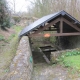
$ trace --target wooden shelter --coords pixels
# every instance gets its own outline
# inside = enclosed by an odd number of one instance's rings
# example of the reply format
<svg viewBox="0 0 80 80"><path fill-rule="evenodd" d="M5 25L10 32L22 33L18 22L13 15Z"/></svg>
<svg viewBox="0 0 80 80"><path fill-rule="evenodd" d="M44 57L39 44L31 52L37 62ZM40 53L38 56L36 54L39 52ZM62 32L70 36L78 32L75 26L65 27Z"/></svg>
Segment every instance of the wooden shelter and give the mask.
<svg viewBox="0 0 80 80"><path fill-rule="evenodd" d="M44 37L57 36L58 40L57 39L58 47L59 50L63 49L76 48L72 46L74 45L68 40L72 38L72 41L75 37L76 36L80 35L80 22L73 17L71 15L64 11L61 11L59 12L45 16L39 19L30 25L24 28L21 32L19 36L21 37L24 36L28 36L29 38L32 37L41 37L39 36ZM47 52L55 51L57 50L53 47L49 45L50 46L45 46L39 47L40 51L42 54L47 63L50 63L50 54ZM41 33L44 31L45 31L45 34ZM49 32L52 31L52 33ZM60 45L60 49L59 47ZM48 57L47 55L48 53Z"/></svg>
<svg viewBox="0 0 80 80"><path fill-rule="evenodd" d="M40 33L43 31L55 31L58 33L53 33L51 34L50 32L50 36L69 36L80 35L80 22L73 17L71 15L64 11L61 11L59 12L45 16L39 19L33 23L22 30L19 36L21 37L24 36L30 36L28 37L36 36L34 37L44 36L44 35Z"/></svg>

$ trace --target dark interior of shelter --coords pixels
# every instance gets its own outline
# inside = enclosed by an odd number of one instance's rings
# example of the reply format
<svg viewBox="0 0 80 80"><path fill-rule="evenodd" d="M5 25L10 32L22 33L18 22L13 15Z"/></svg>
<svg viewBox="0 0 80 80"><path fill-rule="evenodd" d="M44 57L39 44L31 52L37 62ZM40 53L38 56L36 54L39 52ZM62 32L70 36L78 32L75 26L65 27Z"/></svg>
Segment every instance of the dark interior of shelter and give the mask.
<svg viewBox="0 0 80 80"><path fill-rule="evenodd" d="M58 41L57 46L60 47L58 48L62 50L66 49L70 49L79 48L80 46L80 36L65 36L63 37L58 37L57 40Z"/></svg>
<svg viewBox="0 0 80 80"><path fill-rule="evenodd" d="M68 49L72 49L80 47L80 36L79 35L76 35L72 36L62 36L56 37L56 46L58 46L58 49L61 50ZM63 33L72 33L79 32L77 30L73 28L69 25L65 23L63 23ZM61 23L57 23L57 32L59 33L60 32L59 25Z"/></svg>
<svg viewBox="0 0 80 80"><path fill-rule="evenodd" d="M71 35L73 36L69 35L71 36L56 36L55 39L56 37L56 41L53 43L51 43L48 39L48 43L46 39L45 43L44 40L40 40L42 39L38 37L38 39L36 36L36 40L38 41L36 41L32 39L32 43L34 43L31 45L37 44L41 44L43 45L38 45L34 51L33 52L33 56L35 63L37 62L36 59L37 58L39 63L39 60L41 62L42 61L43 63L44 60L42 58L43 53L41 56L41 53L36 51L39 47L42 51L42 54L43 52L50 61L50 56L51 52L60 51L61 50L72 49L80 47L80 36L78 35ZM65 23L63 23L63 33L70 33L74 32L72 33L79 32L77 30L73 28L69 25ZM60 33L60 29L59 24L60 26L60 22L58 22L55 26L53 25L55 29L55 33ZM47 31L54 33L52 32L54 32L52 27L50 27L48 28L42 32L47 33ZM53 37L55 36L51 36Z"/></svg>

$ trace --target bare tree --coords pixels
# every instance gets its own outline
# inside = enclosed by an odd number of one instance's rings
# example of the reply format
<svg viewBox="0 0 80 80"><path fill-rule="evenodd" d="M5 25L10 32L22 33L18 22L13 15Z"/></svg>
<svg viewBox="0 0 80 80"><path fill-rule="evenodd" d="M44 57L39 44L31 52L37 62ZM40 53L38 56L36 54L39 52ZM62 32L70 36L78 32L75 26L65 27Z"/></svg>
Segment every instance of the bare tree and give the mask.
<svg viewBox="0 0 80 80"><path fill-rule="evenodd" d="M80 8L79 3L80 5L80 0L35 0L35 2L31 4L34 5L32 9L31 9L33 16L38 17L39 17L52 13L59 11L64 10L66 11L79 20L80 20L79 16L80 18L79 12L80 14Z"/></svg>
<svg viewBox="0 0 80 80"><path fill-rule="evenodd" d="M14 15L16 11L15 12L15 7L16 3L15 0L13 0L13 7Z"/></svg>

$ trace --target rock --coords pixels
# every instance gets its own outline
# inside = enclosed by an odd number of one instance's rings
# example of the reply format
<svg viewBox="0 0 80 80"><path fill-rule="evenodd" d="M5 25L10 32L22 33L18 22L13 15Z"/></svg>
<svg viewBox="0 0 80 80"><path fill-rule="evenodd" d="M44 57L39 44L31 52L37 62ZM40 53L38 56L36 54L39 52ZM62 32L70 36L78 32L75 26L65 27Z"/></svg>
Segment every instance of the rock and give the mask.
<svg viewBox="0 0 80 80"><path fill-rule="evenodd" d="M59 51L54 51L56 52L51 52L51 62L53 63L57 63L58 59L61 54L61 52Z"/></svg>

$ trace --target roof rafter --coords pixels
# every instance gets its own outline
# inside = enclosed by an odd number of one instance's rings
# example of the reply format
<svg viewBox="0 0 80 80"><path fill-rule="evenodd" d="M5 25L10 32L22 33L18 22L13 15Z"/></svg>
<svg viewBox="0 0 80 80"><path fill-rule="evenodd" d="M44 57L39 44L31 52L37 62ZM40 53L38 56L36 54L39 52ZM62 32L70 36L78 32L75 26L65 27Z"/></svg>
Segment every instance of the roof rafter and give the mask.
<svg viewBox="0 0 80 80"><path fill-rule="evenodd" d="M63 21L75 29L80 32L80 28L79 28L74 24L73 24L64 18L63 17Z"/></svg>
<svg viewBox="0 0 80 80"><path fill-rule="evenodd" d="M28 35L31 36L37 34L49 27L54 24L60 21L60 18L57 18L57 19L53 21L45 26L41 27L40 29L36 31L32 34Z"/></svg>

